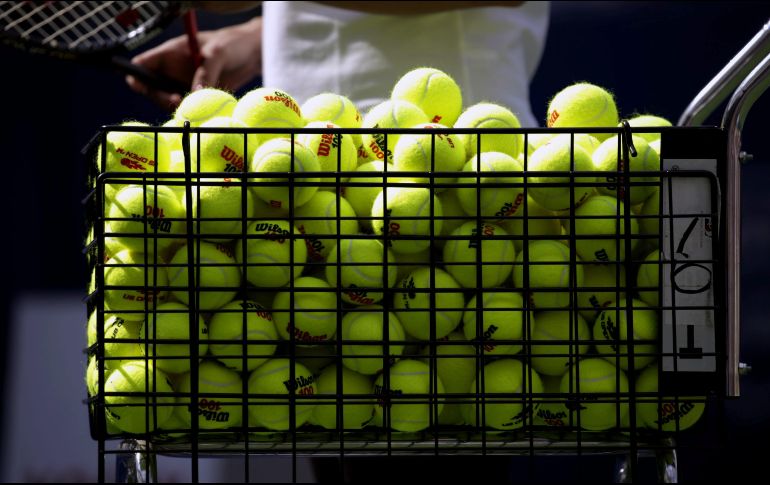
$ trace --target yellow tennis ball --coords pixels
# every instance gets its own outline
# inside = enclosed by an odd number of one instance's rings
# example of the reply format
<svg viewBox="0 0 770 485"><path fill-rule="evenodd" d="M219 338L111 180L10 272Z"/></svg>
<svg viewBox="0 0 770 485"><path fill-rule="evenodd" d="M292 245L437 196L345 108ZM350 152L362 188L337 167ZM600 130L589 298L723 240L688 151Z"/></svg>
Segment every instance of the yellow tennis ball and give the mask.
<svg viewBox="0 0 770 485"><path fill-rule="evenodd" d="M117 193L109 207L108 215L109 227L113 233L123 233L114 236L120 245L135 252L142 252L150 254L162 253L175 245L186 232L186 209L180 202L173 190L164 185L126 185Z"/></svg>
<svg viewBox="0 0 770 485"><path fill-rule="evenodd" d="M625 272L623 264L583 264L585 288L580 288L577 295L577 301L580 314L589 322L593 322L601 311L615 301L625 301L625 292L620 289L626 285Z"/></svg>
<svg viewBox="0 0 770 485"><path fill-rule="evenodd" d="M397 268L388 266L386 275L386 257L388 262L395 261L395 256L390 249L386 250L381 242L375 239L341 239L328 256L325 274L328 283L339 290L343 301L356 305L370 305L381 301L384 296L382 290L385 281L390 289L396 282Z"/></svg>
<svg viewBox="0 0 770 485"><path fill-rule="evenodd" d="M342 193L351 205L357 216L362 228L371 229L371 213L373 204L378 195L381 193L385 185L384 171L386 170L386 163L378 161L371 161L358 166L355 174L351 177L343 188ZM392 165L387 166L388 171L393 171L394 169Z"/></svg>
<svg viewBox="0 0 770 485"><path fill-rule="evenodd" d="M461 287L450 274L434 266L418 268L399 283L399 289L395 292L393 304L399 320L408 334L416 339L425 340L441 338L449 334L459 326L465 305L464 298Z"/></svg>
<svg viewBox="0 0 770 485"><path fill-rule="evenodd" d="M393 163L393 150L397 143L400 135L392 134L387 135L379 130L390 128L411 128L417 125L424 124L430 121L427 115L417 106L412 103L401 100L387 100L371 108L364 117L362 128L372 129L371 133L362 134L362 143L372 159L389 163Z"/></svg>
<svg viewBox="0 0 770 485"><path fill-rule="evenodd" d="M466 150L466 160L471 158L481 152L502 152L513 158L517 158L522 154L524 141L522 134L482 134L480 138L476 130L481 129L492 129L496 128L511 129L519 129L521 125L517 116L506 107L492 103L482 102L469 107L462 113L454 124L453 128L463 128L472 129L473 133L467 133L458 135Z"/></svg>
<svg viewBox="0 0 770 485"><path fill-rule="evenodd" d="M221 117L231 117L237 103L237 99L230 93L220 89L214 88L204 88L190 92L184 97L174 113L174 119L179 122L189 121L192 127L200 126L212 118Z"/></svg>
<svg viewBox="0 0 770 485"><path fill-rule="evenodd" d="M519 208L513 215L513 217L507 217L499 221L499 225L511 236L517 237L513 241L514 247L517 254L523 250L523 242L533 237L552 236L560 236L562 232L561 224L557 214L544 208L538 204L528 195L525 208L523 199ZM527 219L527 232L525 237L524 226L524 219Z"/></svg>
<svg viewBox="0 0 770 485"><path fill-rule="evenodd" d="M285 340L293 339L296 344L312 345L333 339L336 332L338 305L336 291L325 281L319 278L306 276L297 278L292 283L291 290L283 291L276 294L271 308L276 328L280 336Z"/></svg>
<svg viewBox="0 0 770 485"><path fill-rule="evenodd" d="M596 195L589 198L579 207L574 211L575 217L575 233L578 237L575 241L575 249L582 260L588 262L611 263L624 261L626 254L625 222L624 218L625 210L622 201L610 196ZM638 223L632 212L630 216L631 242L631 250L633 251L639 240L635 237L639 231ZM599 236L603 239L590 239L591 236ZM569 231L569 226L564 229Z"/></svg>
<svg viewBox="0 0 770 485"><path fill-rule="evenodd" d="M374 413L374 400L372 396L372 379L343 366L339 371L337 364L331 364L323 369L316 381L317 395L326 395L330 398L316 400L312 417L312 421L326 429L344 431L361 429L371 421ZM340 409L341 423L338 419L338 410ZM338 371L342 379L338 380Z"/></svg>
<svg viewBox="0 0 770 485"><path fill-rule="evenodd" d="M572 425L575 421L572 417L572 412L568 407L566 401L560 392L560 386L562 375L558 376L540 375L543 386L543 395L534 406L535 410L534 415L534 424L555 427L563 427Z"/></svg>
<svg viewBox="0 0 770 485"><path fill-rule="evenodd" d="M498 356L503 355L512 355L521 351L523 344L510 342L501 343L500 341L523 341L525 323L532 326L534 318L530 315L529 324L526 320L523 297L519 292L511 291L504 292L483 292L481 303L475 294L466 307L463 317L463 333L467 340L477 342L483 349L484 355ZM480 314L480 322L477 323L477 318Z"/></svg>
<svg viewBox="0 0 770 485"><path fill-rule="evenodd" d="M258 197L271 206L287 210L291 207L298 207L306 203L318 190L317 184L320 179L316 172L320 171L320 164L315 154L303 144L286 138L275 138L261 145L257 150L249 166L251 172L258 172L260 177L252 179L259 184L253 186L253 191ZM293 173L293 177L287 178L285 173ZM298 176L299 173L308 174L304 176ZM268 183L273 185L266 185L262 183ZM290 185L294 186L292 191Z"/></svg>
<svg viewBox="0 0 770 485"><path fill-rule="evenodd" d="M105 262L104 279L104 293L105 319L109 316L117 316L128 321L141 321L145 319L145 307L150 310L157 304L164 303L169 295L165 288L169 284L166 266L157 266L158 260L152 257L147 259L143 253L135 253L124 249Z"/></svg>
<svg viewBox="0 0 770 485"><path fill-rule="evenodd" d="M140 337L140 330L142 323L138 321L127 321L117 316L104 316L104 345L103 352L105 370L111 370L128 361L141 359L143 352L140 343L136 342ZM97 313L95 310L89 318L87 335L89 347L98 344L98 326Z"/></svg>
<svg viewBox="0 0 770 485"><path fill-rule="evenodd" d="M405 340L405 333L399 320L393 312L386 312L381 305L370 305L355 311L350 311L342 318L340 339L344 342L342 346L342 364L352 370L365 375L375 375L383 369L383 359L386 353L386 348L382 344L356 343L356 341L388 341L388 360L400 357L404 349L403 341ZM386 339L385 324L387 315L387 337Z"/></svg>
<svg viewBox="0 0 770 485"><path fill-rule="evenodd" d="M533 417L532 409L529 403L530 396L543 393L543 386L540 376L519 360L507 358L494 361L485 365L483 369L470 385L468 392L478 395L473 402L463 408L466 423L476 426L486 427L503 431L517 429L530 424Z"/></svg>
<svg viewBox="0 0 770 485"><path fill-rule="evenodd" d="M231 116L241 121L249 127L256 128L274 128L274 131L256 134L257 142L261 144L273 138L282 137L288 137L289 133L278 133L279 129L288 129L301 128L304 124L301 111L299 106L292 96L280 90L267 87L261 87L248 92L239 99Z"/></svg>
<svg viewBox="0 0 770 485"><path fill-rule="evenodd" d="M174 302L168 302L158 306L148 314L146 321L142 324L139 334L139 338L144 341L139 346L143 354L153 361L157 368L171 374L179 374L190 371L193 352L193 341L191 337L191 328L190 311L188 307L180 303ZM208 349L208 328L199 314L197 318L198 332L198 359L202 359ZM179 343L161 342L161 341L179 341Z"/></svg>
<svg viewBox="0 0 770 485"><path fill-rule="evenodd" d="M660 284L661 260L661 255L660 250L656 249L649 253L639 267L636 283L638 288L659 288ZM651 306L656 307L659 305L659 290L653 289L648 291L638 290L639 299Z"/></svg>
<svg viewBox="0 0 770 485"><path fill-rule="evenodd" d="M174 297L186 305L190 305L190 290L194 290L197 308L203 311L213 311L232 301L241 285L241 272L235 260L232 247L221 243L212 243L201 241L193 241L193 275L191 279L189 272L189 245L182 246L169 261L169 285L179 288L171 290Z"/></svg>
<svg viewBox="0 0 770 485"><path fill-rule="evenodd" d="M294 210L294 220L298 231L304 235L307 247L308 257L311 262L324 262L340 237L347 237L357 234L359 228L355 213L349 202L342 196L335 192L323 191L319 190L306 204Z"/></svg>
<svg viewBox="0 0 770 485"><path fill-rule="evenodd" d="M471 384L476 376L476 350L469 343L461 332L453 332L448 335L437 340L434 351L431 345L426 345L420 353L421 356L426 356L422 360L430 365L430 359L435 356L436 371L444 386L447 396L444 400L444 407L439 416L439 424L456 425L465 423L462 413L462 406L471 398L467 396L448 397L449 394L467 394Z"/></svg>
<svg viewBox="0 0 770 485"><path fill-rule="evenodd" d="M112 371L104 384L105 395L104 399L107 423L114 425L122 431L133 434L149 433L165 423L171 416L174 398L169 395L174 391L167 375L148 362L136 360L126 362ZM122 392L125 395L115 395Z"/></svg>
<svg viewBox="0 0 770 485"><path fill-rule="evenodd" d="M258 143L256 134L245 134L241 132L231 133L211 133L203 132L191 135L191 162L193 171L208 172L226 172L234 174L243 173L250 157L255 153ZM237 119L229 117L217 117L209 120L200 125L200 129L211 128L233 128L242 130L247 128L246 124Z"/></svg>
<svg viewBox="0 0 770 485"><path fill-rule="evenodd" d="M468 221L454 231L451 235L454 239L448 240L443 251L443 261L445 270L452 275L459 284L466 288L488 288L500 286L507 280L512 271L512 263L515 258L515 252L513 242L507 238L508 234L497 224Z"/></svg>
<svg viewBox="0 0 770 485"><path fill-rule="evenodd" d="M522 174L522 166L517 160L503 153L497 152L485 152L470 159L463 167L463 174L456 179L459 185L456 189L458 198L466 214L474 218L479 217L494 221L500 221L513 216L518 212L524 197L524 189L516 184L522 184L523 180L518 174ZM500 172L511 172L504 175Z"/></svg>
<svg viewBox="0 0 770 485"><path fill-rule="evenodd" d="M289 222L285 220L258 220L251 223L247 229L247 238L238 240L236 244L235 257L239 267L245 267L245 277L248 282L257 287L284 287L293 279L300 275L307 260L307 247L298 230Z"/></svg>
<svg viewBox="0 0 770 485"><path fill-rule="evenodd" d="M420 252L430 247L433 235L440 235L442 223L442 210L440 201L428 188L416 187L388 187L381 192L374 201L372 208L372 225L374 233L385 235L390 246L395 253L413 253Z"/></svg>
<svg viewBox="0 0 770 485"><path fill-rule="evenodd" d="M379 402L375 409L376 416L387 426L397 431L413 432L423 430L438 423L438 417L443 409L443 399L437 396L444 394L445 389L441 380L438 376L433 376L429 365L417 360L405 359L397 362L388 369L389 377L389 387L385 384L384 374L380 374L374 385L374 393L379 396ZM412 401L407 404L403 401Z"/></svg>
<svg viewBox="0 0 770 485"><path fill-rule="evenodd" d="M640 230L640 234L650 236L657 236L660 232L661 217L660 202L660 191L656 188L644 202L639 211L638 218ZM659 242L657 238L644 239L649 243L654 247L659 247ZM668 222L662 222L665 224Z"/></svg>
<svg viewBox="0 0 770 485"><path fill-rule="evenodd" d="M211 242L227 242L241 236L244 225L243 221L253 219L255 207L251 190L245 185L234 179L200 179L201 185L194 185L191 189L191 201L184 195L183 204L192 211L193 225L192 233L200 235L203 240Z"/></svg>
<svg viewBox="0 0 770 485"><path fill-rule="evenodd" d="M706 409L705 396L698 397L690 396L660 396L658 384L658 375L659 369L657 365L650 365L637 376L635 388L637 395L637 415L643 425L652 429L667 432L673 432L687 429L694 425L701 417ZM648 396L640 395L647 392Z"/></svg>
<svg viewBox="0 0 770 485"><path fill-rule="evenodd" d="M339 94L327 92L316 95L306 100L301 107L301 112L304 118L308 122L329 122L343 128L360 128L363 122L363 118L354 103L347 97ZM362 138L360 134L351 134L350 137L356 149L362 145Z"/></svg>
<svg viewBox="0 0 770 485"><path fill-rule="evenodd" d="M598 86L588 83L578 83L567 87L557 93L548 105L546 123L547 127L575 127L579 128L602 127L616 127L618 123L618 111L613 96L606 90ZM610 137L612 133L594 133L593 136L602 141Z"/></svg>
<svg viewBox="0 0 770 485"><path fill-rule="evenodd" d="M575 280L574 287L578 288L584 286L584 273L580 258L575 254L575 260L578 264L572 269L569 247L559 241L547 240L530 241L527 251L522 251L517 255L513 271L513 279L515 287L529 292L532 305L538 310L557 309L567 307L570 303L570 293L572 274L574 270ZM525 275L524 266L527 265L528 275Z"/></svg>
<svg viewBox="0 0 770 485"><path fill-rule="evenodd" d="M591 176L574 176L574 184L571 184L570 172L595 171L590 154L579 145L572 143L569 137L557 137L553 139L536 150L529 159L527 168L532 176L529 180L528 193L541 207L553 211L560 211L569 209L580 204L594 191L595 177ZM555 176L538 175L538 172L564 172ZM559 184L549 186L539 184Z"/></svg>
<svg viewBox="0 0 770 485"><path fill-rule="evenodd" d="M574 402L576 410L573 421L585 430L600 431L620 427L629 411L628 397L621 395L629 392L629 384L625 372L602 358L588 358L579 361L569 369L562 377L560 385L561 394L567 394L570 401Z"/></svg>
<svg viewBox="0 0 770 485"><path fill-rule="evenodd" d="M440 123L447 126L452 126L459 116L462 110L462 94L460 88L453 78L443 71L430 67L421 67L405 73L395 84L391 93L391 99L397 99L410 102L422 109L432 123Z"/></svg>
<svg viewBox="0 0 770 485"><path fill-rule="evenodd" d="M588 324L580 314L568 311L546 311L536 313L530 330L531 346L531 365L540 375L562 376L571 364L588 352L589 346L586 342L590 340L591 334ZM552 341L568 341L571 343L549 343Z"/></svg>
<svg viewBox="0 0 770 485"><path fill-rule="evenodd" d="M618 136L611 137L604 141L593 154L592 159L597 170L611 173L599 177L597 189L601 194L613 196L625 201L625 176L621 173L626 170L634 172L641 172L645 171L654 172L647 176L630 177L629 199L631 204L635 205L644 202L656 189L660 179L657 173L661 169L659 154L650 147L647 141L641 136L633 135L632 139L637 152L637 157L628 153L629 159L617 158L624 155L619 151L621 142ZM656 185L645 185L653 182Z"/></svg>
<svg viewBox="0 0 770 485"><path fill-rule="evenodd" d="M248 382L248 393L255 396L249 398L249 418L257 425L268 429L281 431L300 426L309 420L315 407L315 400L302 399L303 396L314 396L317 392L316 379L311 372L301 364L292 362L284 357L269 360L251 372ZM292 407L294 412L294 423L290 421L290 411ZM292 403L290 393L296 396ZM262 395L272 395L268 397L259 397Z"/></svg>
<svg viewBox="0 0 770 485"><path fill-rule="evenodd" d="M638 371L655 360L657 349L657 340L659 333L659 323L656 311L643 302L635 299L632 302L633 334L629 333L630 327L626 310L621 302L613 302L610 307L601 312L597 318L593 330L593 338L599 342L607 343L596 343L596 350L603 358L625 370L630 370L630 352L634 350L633 369Z"/></svg>
<svg viewBox="0 0 770 485"><path fill-rule="evenodd" d="M673 124L668 120L660 116L649 114L643 114L632 117L627 121L632 128L645 127L643 128L652 127L669 127ZM661 132L654 133L635 133L635 136L639 136L645 139L649 143L661 140Z"/></svg>
<svg viewBox="0 0 770 485"><path fill-rule="evenodd" d="M410 134L401 135L393 151L394 169L398 171L411 172L419 172L422 176L432 172L457 172L461 171L465 162L465 149L457 135L437 133L415 134ZM411 181L422 184L434 183L439 184L452 184L456 182L456 177L429 178L414 175L402 178L406 181ZM414 126L414 128L437 129L444 129L448 127L440 124L431 123ZM443 191L445 187L435 186L436 192Z"/></svg>
<svg viewBox="0 0 770 485"><path fill-rule="evenodd" d="M253 301L245 301L237 299L222 307L210 317L208 325L209 335L209 348L211 355L224 365L229 368L240 372L244 370L244 355L245 357L245 369L251 371L263 363L274 354L277 346L278 334L271 314L265 307Z"/></svg>
<svg viewBox="0 0 770 485"><path fill-rule="evenodd" d="M357 149L353 142L351 135L327 133L305 133L298 135L297 140L315 154L319 162L321 172L347 172L354 171L357 167ZM347 181L349 177L324 177L319 180L319 190L336 191L339 183ZM340 128L339 126L327 121L309 122L304 128Z"/></svg>
<svg viewBox="0 0 770 485"><path fill-rule="evenodd" d="M397 267L397 281L401 281L412 272L420 267L432 265L431 264L433 252L430 247L425 249L426 250L416 253L407 253L409 254L400 253L395 256L396 260L392 264Z"/></svg>
<svg viewBox="0 0 770 485"><path fill-rule="evenodd" d="M85 378L88 395L90 397L97 396L99 391L99 365L96 357L89 357ZM105 383L109 376L111 371L105 368L103 378Z"/></svg>
<svg viewBox="0 0 770 485"><path fill-rule="evenodd" d="M435 239L434 243L442 250L449 241L446 237L470 219L462 207L458 195L456 188L451 188L437 194L442 207L443 219L440 237Z"/></svg>
<svg viewBox="0 0 770 485"><path fill-rule="evenodd" d="M173 153L176 151L182 151L182 146L183 138L182 133L168 133L160 132L158 136L164 138L171 154L171 163L173 166ZM172 118L164 123L163 123L162 127L176 128L180 128L184 126L182 120L179 120Z"/></svg>
<svg viewBox="0 0 770 485"><path fill-rule="evenodd" d="M225 429L239 426L242 422L244 413L244 392L242 379L238 373L213 360L203 360L198 366L198 384L197 405L191 405L192 376L189 372L182 375L179 379L177 384L178 392L186 396L178 398L185 405L175 407L175 413L187 427L191 426L192 420L191 411L198 415L198 427L203 430Z"/></svg>

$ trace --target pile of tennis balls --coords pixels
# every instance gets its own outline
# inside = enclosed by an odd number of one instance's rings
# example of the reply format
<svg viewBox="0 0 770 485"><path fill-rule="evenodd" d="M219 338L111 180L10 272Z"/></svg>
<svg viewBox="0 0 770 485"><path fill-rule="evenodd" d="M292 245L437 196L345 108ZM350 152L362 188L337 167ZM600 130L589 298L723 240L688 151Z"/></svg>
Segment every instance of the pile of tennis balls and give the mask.
<svg viewBox="0 0 770 485"><path fill-rule="evenodd" d="M91 291L102 292L104 311L89 315L87 385L91 396L104 392L107 426L113 433L184 433L197 425L199 430L281 431L299 427L352 431L372 426L407 432L451 426L476 426L503 431L529 426L570 426L596 431L630 427L629 387L636 385L636 426L672 432L692 426L704 412L703 398L657 395L659 311L658 184L660 132L632 136L638 155L630 159L630 170L652 172L631 180L629 195L618 181L619 138L611 133L588 133L593 127L618 127L619 115L611 93L587 82L569 86L554 96L547 110L547 127L581 127L575 134L481 134L476 129L521 127L515 112L491 101L464 107L460 88L446 72L421 67L402 76L389 98L362 115L346 96L325 92L300 103L280 89L258 88L239 98L212 87L189 93L164 127L214 128L192 133L190 159L185 161L181 130L160 131L140 122L126 122L140 131L109 131L96 158L101 171L113 173L99 189L104 226ZM632 127L671 125L659 116L632 116ZM144 173L145 183L119 178L120 173ZM381 132L382 128L414 128L409 133ZM288 129L315 129L290 138ZM373 130L332 133L329 128ZM606 177L578 174L606 170ZM94 358L99 341L105 358ZM217 172L187 179L188 173ZM246 134L245 128L270 128ZM449 127L466 131L440 132Z"/></svg>

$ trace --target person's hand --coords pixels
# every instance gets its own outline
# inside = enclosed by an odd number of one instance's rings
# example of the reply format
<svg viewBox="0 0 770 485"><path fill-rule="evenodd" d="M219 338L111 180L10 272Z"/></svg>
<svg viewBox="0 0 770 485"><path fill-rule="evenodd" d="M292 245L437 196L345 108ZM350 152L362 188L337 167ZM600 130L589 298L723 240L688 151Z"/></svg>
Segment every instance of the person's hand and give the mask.
<svg viewBox="0 0 770 485"><path fill-rule="evenodd" d="M201 66L195 70L186 35L171 39L156 47L134 57L131 62L189 85L194 90L209 86L234 91L261 74L262 60L261 48L262 20L260 16L242 24L213 31L199 32L198 37L202 59ZM185 93L169 93L152 88L131 76L127 76L126 81L131 89L148 97L165 109L172 110L177 107Z"/></svg>

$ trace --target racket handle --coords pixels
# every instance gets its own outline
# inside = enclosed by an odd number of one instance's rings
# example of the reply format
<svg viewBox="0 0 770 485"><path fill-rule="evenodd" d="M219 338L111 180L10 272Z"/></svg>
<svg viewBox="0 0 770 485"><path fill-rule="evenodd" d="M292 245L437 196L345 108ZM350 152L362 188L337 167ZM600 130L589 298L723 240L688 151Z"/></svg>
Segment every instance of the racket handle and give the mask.
<svg viewBox="0 0 770 485"><path fill-rule="evenodd" d="M185 94L190 91L190 86L185 83L163 76L132 63L131 61L123 57L115 56L111 60L113 66L124 73L132 76L150 87L170 93L174 93Z"/></svg>
<svg viewBox="0 0 770 485"><path fill-rule="evenodd" d="M189 49L193 63L193 66L196 70L202 64L203 58L200 52L200 48L197 37L198 30L197 27L197 19L195 9L190 9L184 15L184 25L187 36Z"/></svg>

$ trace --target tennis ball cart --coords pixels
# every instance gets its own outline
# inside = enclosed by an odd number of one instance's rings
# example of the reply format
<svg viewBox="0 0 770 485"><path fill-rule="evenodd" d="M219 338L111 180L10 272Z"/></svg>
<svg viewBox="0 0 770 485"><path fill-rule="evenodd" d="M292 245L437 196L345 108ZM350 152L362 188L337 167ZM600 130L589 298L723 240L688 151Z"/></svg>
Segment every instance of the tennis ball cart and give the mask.
<svg viewBox="0 0 770 485"><path fill-rule="evenodd" d="M156 482L158 455L190 459L191 481L199 481L199 459L227 456L242 458L245 478L263 455L291 456L291 479L298 481L298 457L337 457L341 480L347 463L361 457L439 456L509 456L529 457L615 455L617 481L635 481L641 458L654 458L659 482L677 482L677 445L708 447L719 430L718 410L723 400L740 396L739 377L748 367L740 362L740 165L748 156L741 149L741 128L752 105L768 86L770 37L763 28L697 96L674 127L536 128L496 129L438 128L214 128L189 125L156 127L123 125L103 127L84 151L92 162L92 190L86 200L89 232L84 253L93 276L86 300L89 317L88 407L92 436L98 443L100 481L106 480L106 460L117 460L117 481ZM360 137L378 142L381 168L375 171L341 170L341 150L337 150L337 170L314 172L295 170L252 171L234 149L228 172L198 171L205 139L226 135L241 139L240 153L254 157L255 140L284 139L288 160L296 161L299 137L316 135L335 149L343 137ZM417 134L428 137L430 147L460 135L475 145L478 164L460 173L436 170L436 156L419 179L388 164L396 139ZM179 144L176 169L123 172L105 170L115 134L140 133L153 143L155 160L163 138ZM576 170L581 140L588 135L613 140L616 165L612 170ZM518 146L521 169L490 172L483 168L482 147L489 138ZM568 145L568 165L562 170L532 170L532 160L546 136ZM634 160L657 138L659 170L634 170ZM720 127L699 126L724 100L728 100ZM369 202L368 215L343 209L355 196ZM205 203L211 192L229 192L230 207ZM121 164L147 163L130 151L122 151ZM588 199L603 200L609 211L585 209ZM541 208L556 197L567 197L567 207Z"/></svg>

